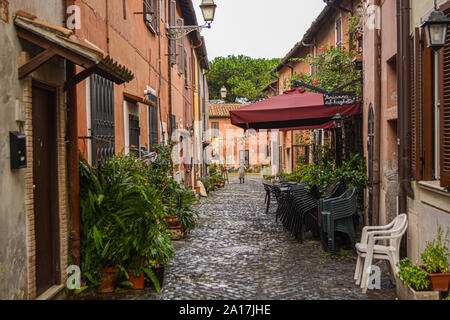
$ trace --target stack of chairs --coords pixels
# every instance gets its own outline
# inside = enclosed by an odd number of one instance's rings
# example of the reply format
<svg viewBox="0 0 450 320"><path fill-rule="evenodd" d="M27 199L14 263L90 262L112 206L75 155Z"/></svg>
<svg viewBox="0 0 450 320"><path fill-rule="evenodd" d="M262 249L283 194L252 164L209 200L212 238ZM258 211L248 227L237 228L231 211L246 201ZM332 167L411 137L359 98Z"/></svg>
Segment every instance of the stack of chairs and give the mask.
<svg viewBox="0 0 450 320"><path fill-rule="evenodd" d="M317 225L319 229L319 233L323 248L326 252L328 249L328 242L324 226L323 227L324 221L321 214L323 207L323 202L330 199L339 197L344 194L346 186L345 181L343 177L342 177L331 185L328 189L321 192L320 191L319 204L316 214Z"/></svg>

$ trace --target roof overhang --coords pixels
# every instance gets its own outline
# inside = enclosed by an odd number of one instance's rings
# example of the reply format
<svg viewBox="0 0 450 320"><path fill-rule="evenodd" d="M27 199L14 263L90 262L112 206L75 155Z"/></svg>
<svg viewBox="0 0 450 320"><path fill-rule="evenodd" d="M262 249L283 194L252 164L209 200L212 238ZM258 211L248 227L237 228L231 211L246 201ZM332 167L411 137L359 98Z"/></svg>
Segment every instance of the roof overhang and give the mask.
<svg viewBox="0 0 450 320"><path fill-rule="evenodd" d="M300 51L309 46L311 41L313 41L316 35L321 29L324 26L323 21L336 11L336 7L334 5L340 5L341 0L336 0L331 3L332 5L326 5L322 11L311 25L304 35L301 41L297 42L294 46L286 55L281 61L270 73L274 73L279 71L289 62L291 58L295 57Z"/></svg>
<svg viewBox="0 0 450 320"><path fill-rule="evenodd" d="M130 81L134 79L133 73L125 67L117 63L108 55L99 50L82 43L80 39L74 35L73 31L38 20L35 16L19 11L15 16L14 20L19 38L26 40L44 49L45 50L33 58L24 65L19 68L19 79L24 78L54 56L59 56L72 62L86 69L77 75L66 85L73 85L83 80L93 74L97 74L118 84Z"/></svg>

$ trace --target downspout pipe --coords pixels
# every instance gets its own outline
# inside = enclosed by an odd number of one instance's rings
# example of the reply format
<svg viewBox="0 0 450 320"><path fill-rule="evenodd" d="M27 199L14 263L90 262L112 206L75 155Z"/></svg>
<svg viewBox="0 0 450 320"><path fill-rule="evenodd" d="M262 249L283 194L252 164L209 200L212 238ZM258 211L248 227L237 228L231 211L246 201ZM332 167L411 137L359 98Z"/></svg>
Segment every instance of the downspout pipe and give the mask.
<svg viewBox="0 0 450 320"><path fill-rule="evenodd" d="M382 49L381 36L381 30L376 29L374 32L375 49L374 60L374 68L375 72L374 77L375 94L374 99L374 131L375 135L374 137L373 182L373 212L371 218L369 215L369 225L379 225L380 203L380 185L381 179L380 175L381 151L381 98L381 53ZM381 8L381 0L375 0L375 5Z"/></svg>
<svg viewBox="0 0 450 320"><path fill-rule="evenodd" d="M409 177L409 173L411 169L410 162L410 138L409 134L410 130L409 113L410 107L409 105L411 93L411 55L409 35L410 31L410 0L398 0L400 6L398 8L398 33L399 31L398 39L400 47L399 53L401 60L399 68L402 68L398 78L399 84L398 118L399 124L398 128L399 148L399 190L398 213L407 213L407 197L414 197Z"/></svg>
<svg viewBox="0 0 450 320"><path fill-rule="evenodd" d="M67 149L67 164L68 168L69 194L68 196L70 221L69 244L70 251L75 265L81 266L81 245L80 238L81 234L80 227L80 203L79 194L80 190L79 173L79 168L78 129L77 90L76 85L69 85L67 88L67 129L66 127L68 140ZM76 73L76 68L74 63L66 60L66 82L69 83ZM73 0L66 0L65 7L66 8L73 4ZM65 13L66 20L67 22L67 14Z"/></svg>

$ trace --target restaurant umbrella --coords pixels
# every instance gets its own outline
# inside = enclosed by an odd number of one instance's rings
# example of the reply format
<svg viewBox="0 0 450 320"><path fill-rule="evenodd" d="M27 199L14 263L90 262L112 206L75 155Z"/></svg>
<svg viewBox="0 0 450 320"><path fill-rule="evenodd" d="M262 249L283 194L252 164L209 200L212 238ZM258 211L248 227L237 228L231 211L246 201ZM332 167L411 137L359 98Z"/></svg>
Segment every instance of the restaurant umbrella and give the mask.
<svg viewBox="0 0 450 320"><path fill-rule="evenodd" d="M329 129L333 128L333 117L339 112L342 116L353 115L358 115L360 112L360 102L356 101L355 103L346 105L345 99L340 101L344 105L326 106L324 100L324 94L304 91L304 89L296 88L286 91L284 94L276 96L230 111L231 119L231 123L246 130L251 129L259 130L262 129L287 129L296 130L319 129Z"/></svg>

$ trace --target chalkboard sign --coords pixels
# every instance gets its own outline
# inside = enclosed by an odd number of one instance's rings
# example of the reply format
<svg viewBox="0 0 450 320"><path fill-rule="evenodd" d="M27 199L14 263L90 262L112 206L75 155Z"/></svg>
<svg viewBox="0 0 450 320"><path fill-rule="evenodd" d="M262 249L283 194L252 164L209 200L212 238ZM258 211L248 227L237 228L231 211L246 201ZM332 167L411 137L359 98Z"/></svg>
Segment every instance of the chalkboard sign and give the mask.
<svg viewBox="0 0 450 320"><path fill-rule="evenodd" d="M332 94L324 94L324 105L327 106L337 106L352 105L356 104L356 95L353 93L334 93Z"/></svg>

